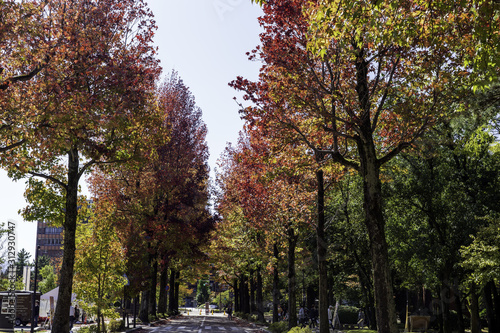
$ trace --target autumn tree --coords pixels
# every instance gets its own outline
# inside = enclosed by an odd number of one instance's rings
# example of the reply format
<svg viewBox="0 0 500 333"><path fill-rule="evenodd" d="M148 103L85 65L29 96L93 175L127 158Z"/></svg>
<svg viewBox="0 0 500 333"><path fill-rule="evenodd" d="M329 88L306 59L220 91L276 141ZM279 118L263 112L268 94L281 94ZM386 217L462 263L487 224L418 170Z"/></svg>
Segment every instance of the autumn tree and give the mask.
<svg viewBox="0 0 500 333"><path fill-rule="evenodd" d="M24 82L31 80L43 69L54 55L61 39L54 36L50 37L46 32L51 29L51 11L47 10L48 0L19 1L9 0L0 2L0 50L2 58L0 65L0 153L17 147L27 140L24 125L31 122L32 127L42 126L32 117L32 113L15 106L16 102L8 89L13 89Z"/></svg>
<svg viewBox="0 0 500 333"><path fill-rule="evenodd" d="M173 261L184 256L193 258L203 256L198 247L205 242L212 220L208 210L208 149L205 141L206 127L201 118L202 112L196 105L192 94L175 72L158 88L156 95L156 104L164 120L157 130L146 134L143 138L148 147L141 151L141 159L117 167L103 168L93 176L92 189L98 201L110 202L116 214L111 217L129 257L129 262L132 266L128 268L129 278L136 280L134 276L139 272L146 276L147 289L141 288L142 300L140 316L143 321L148 321L150 316L156 316L156 290L158 273L160 273L160 284L166 286L168 271L173 269ZM165 312L165 294L160 292L161 311ZM170 277L174 284L178 271L173 270Z"/></svg>
<svg viewBox="0 0 500 333"><path fill-rule="evenodd" d="M2 53L2 63L0 67L0 90L7 90L11 84L27 81L31 79L40 72L50 57L49 53L51 44L44 38L43 31L44 24L48 23L45 10L48 0L38 1L19 2L10 0L5 0L0 5L0 49Z"/></svg>
<svg viewBox="0 0 500 333"><path fill-rule="evenodd" d="M24 132L25 144L10 151L2 158L2 164L10 169L10 174L17 178L26 177L36 177L44 179L47 185L33 179L30 184L41 191L31 194L31 199L45 199L48 190L65 208L54 213L63 221L65 242L58 300L53 327L54 332L67 332L69 325L68 316L72 289L77 211L77 201L78 185L81 178L93 165L130 158L139 144L141 133L154 125L155 113L148 103L159 69L152 45L154 26L151 16L143 1L69 1L50 1L45 10L51 13L51 27L45 31L47 39L58 39L57 56L37 74L36 78L7 90L10 100L9 107L25 112L24 121L19 124ZM25 212L25 219L38 219L43 217L38 214L30 214L30 207ZM37 206L55 207L51 203L35 200Z"/></svg>
<svg viewBox="0 0 500 333"><path fill-rule="evenodd" d="M226 255L233 256L233 264L228 265L229 270L250 264L246 255L258 251L249 257L263 269L266 265L273 273L273 302L277 312L278 303L278 286L280 253L282 249L287 251L288 273L288 292L290 320L290 327L295 326L296 292L296 249L305 230L311 227L313 214L311 210L314 196L311 185L310 172L305 172L294 169L291 156L296 157L297 152L290 150L276 152L269 143L269 137L259 135L249 127L241 137L236 147L227 147L221 163L221 170L218 175L218 184L220 189L217 208L222 217L213 241L220 250L211 252L223 252L215 256ZM230 236L233 233L239 235L238 239Z"/></svg>
<svg viewBox="0 0 500 333"><path fill-rule="evenodd" d="M404 149L414 144L428 128L462 109L463 97L471 92L472 85L469 74L473 67L466 54L457 52L457 48L447 47L447 35L433 23L445 20L450 9L446 6L429 6L418 1L398 2L349 2L337 1L325 2L326 10L321 11L317 2L285 1L261 1L265 15L260 19L265 32L261 36L262 46L253 51L249 57L263 60L260 81L253 83L240 77L232 84L247 93L247 97L258 106L242 109L242 116L250 123L265 126L271 119L282 124L281 131L290 135L287 142L300 143L308 148L320 160L326 159L357 171L363 181L365 224L369 234L373 269L375 297L379 332L397 332L384 219L382 208L381 167ZM467 14L474 9L454 7L458 11L457 15ZM318 53L309 52L310 45L320 45ZM450 40L460 42L456 29ZM322 332L327 332L327 323L321 322ZM325 317L324 304L320 309L321 317ZM427 18L432 24L427 27ZM450 108L453 101L458 103Z"/></svg>

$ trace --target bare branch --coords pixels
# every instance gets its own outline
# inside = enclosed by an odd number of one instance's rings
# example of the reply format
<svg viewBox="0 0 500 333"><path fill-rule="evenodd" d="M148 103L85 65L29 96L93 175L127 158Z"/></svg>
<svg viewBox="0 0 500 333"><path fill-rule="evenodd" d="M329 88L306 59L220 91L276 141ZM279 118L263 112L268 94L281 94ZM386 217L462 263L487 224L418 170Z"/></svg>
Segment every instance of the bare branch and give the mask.
<svg viewBox="0 0 500 333"><path fill-rule="evenodd" d="M377 126L378 120L383 108L383 106L387 97L389 89L392 83L393 77L394 74L396 70L400 60L400 57L398 56L394 65L391 71L389 79L385 88L384 94L379 104L376 112L374 118L372 125L372 131L376 131L375 130Z"/></svg>

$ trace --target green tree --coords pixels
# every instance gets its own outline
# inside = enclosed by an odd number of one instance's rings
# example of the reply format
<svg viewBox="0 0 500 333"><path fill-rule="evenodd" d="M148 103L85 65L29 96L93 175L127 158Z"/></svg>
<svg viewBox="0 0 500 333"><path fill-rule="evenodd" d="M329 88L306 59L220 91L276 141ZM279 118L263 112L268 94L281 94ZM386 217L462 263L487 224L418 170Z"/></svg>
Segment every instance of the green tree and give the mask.
<svg viewBox="0 0 500 333"><path fill-rule="evenodd" d="M210 285L208 280L199 280L197 286L196 299L198 303L198 305L204 304L209 300L210 294Z"/></svg>
<svg viewBox="0 0 500 333"><path fill-rule="evenodd" d="M463 300L459 289L464 281L463 271L458 264L461 260L459 249L471 242L470 235L474 235L484 223L483 219L498 210L500 179L496 170L500 167L498 155L491 150L491 143L495 140L493 135L480 125L475 131L470 129L473 119L469 118L464 122L459 118L450 125L440 125L434 135L426 135L419 149L410 154L403 154L390 165L389 181L385 184L387 201L386 211L392 261L399 281L406 288L417 291L424 286L431 289L441 299L439 317L443 332L451 332L453 324L450 315L450 299L457 303L457 307L460 311ZM462 331L464 327L462 313L458 312Z"/></svg>
<svg viewBox="0 0 500 333"><path fill-rule="evenodd" d="M17 254L16 267L16 274L17 278L23 278L23 268L26 266L32 266L29 262L30 258L31 258L31 254L27 252L23 247Z"/></svg>
<svg viewBox="0 0 500 333"><path fill-rule="evenodd" d="M125 272L126 263L124 250L115 232L113 227L109 222L109 216L107 219L105 209L104 214L92 219L87 223L78 227L77 248L75 262L75 284L74 291L80 301L80 306L87 312L96 316L98 321L97 326L99 332L106 332L105 323L104 321L105 317L112 318L118 316L113 307L114 302L123 297L123 290L127 282L124 276Z"/></svg>
<svg viewBox="0 0 500 333"><path fill-rule="evenodd" d="M39 273L42 279L41 280L38 284L38 286L40 293L44 294L53 289L57 287L57 281L56 275L54 271L54 267L50 265L46 265L41 268Z"/></svg>

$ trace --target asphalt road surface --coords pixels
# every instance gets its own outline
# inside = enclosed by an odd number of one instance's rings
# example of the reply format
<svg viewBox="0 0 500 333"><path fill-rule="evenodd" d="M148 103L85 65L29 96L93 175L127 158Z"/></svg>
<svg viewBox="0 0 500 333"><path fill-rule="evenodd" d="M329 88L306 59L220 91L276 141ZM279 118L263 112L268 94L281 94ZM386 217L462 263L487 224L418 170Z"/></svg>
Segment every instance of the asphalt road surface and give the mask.
<svg viewBox="0 0 500 333"><path fill-rule="evenodd" d="M218 315L194 315L188 316L184 315L181 317L176 319L170 320L168 324L150 329L148 333L159 333L182 332L195 332L200 333L215 332L238 333L248 333L252 332L255 333L264 332L260 328L254 327L245 322L233 321L228 320L226 316Z"/></svg>

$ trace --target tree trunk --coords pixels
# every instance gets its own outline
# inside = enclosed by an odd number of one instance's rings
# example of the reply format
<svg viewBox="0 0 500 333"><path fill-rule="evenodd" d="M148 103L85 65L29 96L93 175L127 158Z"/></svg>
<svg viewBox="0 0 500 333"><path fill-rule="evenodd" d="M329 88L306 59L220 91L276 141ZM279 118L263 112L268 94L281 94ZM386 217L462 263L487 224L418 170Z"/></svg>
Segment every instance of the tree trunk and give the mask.
<svg viewBox="0 0 500 333"><path fill-rule="evenodd" d="M494 307L494 311L496 320L496 325L497 333L500 329L500 296L499 294L494 280L491 281L492 287L492 291Z"/></svg>
<svg viewBox="0 0 500 333"><path fill-rule="evenodd" d="M256 279L257 279L256 284L256 308L258 316L258 321L261 322L265 323L266 321L264 315L264 308L263 289L263 285L261 272L260 268L259 268L256 273L257 274Z"/></svg>
<svg viewBox="0 0 500 333"><path fill-rule="evenodd" d="M471 315L471 333L481 333L481 327L479 311L479 302L478 297L475 291L475 286L473 285L471 289L472 289L471 294L469 298L469 311Z"/></svg>
<svg viewBox="0 0 500 333"><path fill-rule="evenodd" d="M139 315L138 316L141 321L145 323L149 322L148 310L149 306L150 298L149 292L150 294L150 290L143 290L141 294L141 298Z"/></svg>
<svg viewBox="0 0 500 333"><path fill-rule="evenodd" d="M104 314L101 311L101 316L102 328L102 332L106 332L106 327Z"/></svg>
<svg viewBox="0 0 500 333"><path fill-rule="evenodd" d="M141 301L139 315L139 319L143 322L149 322L152 307L153 307L151 303L154 302L153 295L156 295L156 280L155 275L156 277L157 273L154 268L153 260L155 260L154 255L150 252L152 244L148 243L148 267L150 267L149 275L146 280L149 284L147 290L143 290L141 294ZM154 278L154 283L155 287L154 292L152 286Z"/></svg>
<svg viewBox="0 0 500 333"><path fill-rule="evenodd" d="M152 272L150 284L150 298L148 306L148 315L154 318L156 318L156 298L157 286L158 266L157 255L155 254L151 254L151 260L153 263L152 268Z"/></svg>
<svg viewBox="0 0 500 333"><path fill-rule="evenodd" d="M457 280L456 282L455 280L454 288L455 302L457 310L458 320L458 333L465 333L465 325L463 313L462 308L462 300L460 291Z"/></svg>
<svg viewBox="0 0 500 333"><path fill-rule="evenodd" d="M355 61L356 69L356 89L358 96L358 103L363 112L357 140L357 145L360 163L359 173L363 181L365 223L369 237L373 271L374 292L376 307L376 316L379 333L398 333L395 304L393 293L388 253L388 247L385 235L385 222L382 207L382 195L380 177L380 162L377 158L376 150L373 138L374 134L372 128L370 113L371 108L370 95L370 89L368 85L368 63L365 58L364 50L357 48Z"/></svg>
<svg viewBox="0 0 500 333"><path fill-rule="evenodd" d="M278 313L279 301L279 264L278 266L279 258L279 253L278 248L276 243L274 243L273 248L273 253L275 260L273 267L273 317L272 322L274 323L279 321Z"/></svg>
<svg viewBox="0 0 500 333"><path fill-rule="evenodd" d="M494 283L490 282L488 282L485 286L483 290L484 303L487 311L488 331L489 332L498 332L497 321L497 319L495 315L494 306L492 297L493 293L493 288L495 287Z"/></svg>
<svg viewBox="0 0 500 333"><path fill-rule="evenodd" d="M134 298L133 311L133 328L136 328L137 310L137 305L139 302L139 297L138 295Z"/></svg>
<svg viewBox="0 0 500 333"><path fill-rule="evenodd" d="M288 324L288 328L291 329L297 325L296 300L296 282L295 259L295 251L297 240L294 230L290 224L288 227L288 317L289 321Z"/></svg>
<svg viewBox="0 0 500 333"><path fill-rule="evenodd" d="M100 306L97 306L97 331L98 333L103 332L104 332L104 327L101 331L101 319L100 321L101 315L101 311Z"/></svg>
<svg viewBox="0 0 500 333"><path fill-rule="evenodd" d="M240 300L241 312L246 313L250 313L250 299L249 292L248 279L243 273L240 278Z"/></svg>
<svg viewBox="0 0 500 333"><path fill-rule="evenodd" d="M240 299L239 293L240 293L239 287L238 280L236 277L234 280L234 302L234 312L241 312Z"/></svg>
<svg viewBox="0 0 500 333"><path fill-rule="evenodd" d="M249 278L250 286L250 313L254 313L257 309L256 308L256 301L255 296L256 290L255 275L255 271L252 270L250 273L250 280Z"/></svg>
<svg viewBox="0 0 500 333"><path fill-rule="evenodd" d="M78 185L80 176L79 173L79 153L77 148L72 148L68 154L68 174L65 203L65 220L63 225L64 229L64 237L63 258L60 273L58 299L55 311L52 329L52 333L65 333L69 332L69 315L70 311L72 290L75 255L75 240L78 212Z"/></svg>
<svg viewBox="0 0 500 333"><path fill-rule="evenodd" d="M306 299L307 309L313 308L312 307L313 305L317 305L315 303L316 298L318 298L318 296L316 292L316 290L318 286L317 284L308 284L306 288ZM328 295L326 295L327 300L328 299Z"/></svg>
<svg viewBox="0 0 500 333"><path fill-rule="evenodd" d="M365 222L369 236L373 275L376 318L379 333L398 333L396 318L396 314L388 256L388 247L385 235L385 223L382 211L382 196L380 179L379 174L379 168L371 135L359 140L358 148L361 159L361 168L360 170L363 181Z"/></svg>
<svg viewBox="0 0 500 333"><path fill-rule="evenodd" d="M363 267L360 260L358 260L358 256L355 256L358 263L361 288L366 305L364 309L365 311L365 318L366 316L365 325L367 326L372 330L376 330L376 324L375 313L374 309L375 309L374 303L372 286L371 282L372 282L369 275Z"/></svg>
<svg viewBox="0 0 500 333"><path fill-rule="evenodd" d="M324 178L322 170L317 170L316 175L318 188L317 191L317 211L318 217L316 233L317 233L317 248L318 262L319 284L319 321L320 333L329 333L328 308L328 287L327 264L326 260L327 248L328 247L325 235L325 223L324 200Z"/></svg>
<svg viewBox="0 0 500 333"><path fill-rule="evenodd" d="M158 309L158 313L161 313L166 314L167 312L167 293L166 288L168 284L168 264L163 264L162 267L160 277L160 287L159 294Z"/></svg>
<svg viewBox="0 0 500 333"><path fill-rule="evenodd" d="M451 333L450 309L451 290L447 284L449 276L447 273L442 280L442 285L440 295L441 312L442 320L442 328L443 333Z"/></svg>
<svg viewBox="0 0 500 333"><path fill-rule="evenodd" d="M180 270L176 271L176 278L174 292L174 308L175 314L179 314L179 295L180 277Z"/></svg>
<svg viewBox="0 0 500 333"><path fill-rule="evenodd" d="M171 315L175 313L175 293L174 288L175 290L175 284L176 270L172 268L170 271L170 287L169 291L168 310L168 314Z"/></svg>

